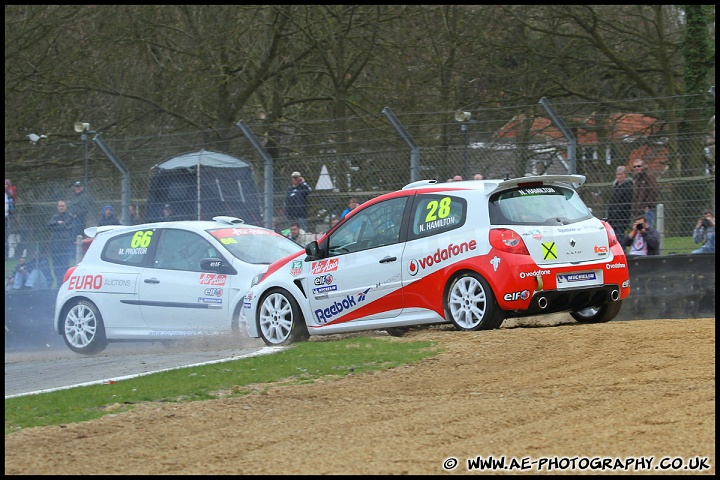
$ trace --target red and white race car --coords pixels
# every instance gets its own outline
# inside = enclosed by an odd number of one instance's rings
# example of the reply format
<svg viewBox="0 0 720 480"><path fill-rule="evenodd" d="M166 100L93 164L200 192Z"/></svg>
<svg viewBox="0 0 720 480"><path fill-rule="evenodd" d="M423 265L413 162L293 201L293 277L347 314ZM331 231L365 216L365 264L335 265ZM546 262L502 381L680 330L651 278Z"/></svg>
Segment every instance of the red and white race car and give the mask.
<svg viewBox="0 0 720 480"><path fill-rule="evenodd" d="M578 322L591 323L608 322L618 314L623 300L630 294L629 274L625 254L610 225L592 215L575 190L586 180L582 175L557 175L498 180L476 180L437 184L434 180L421 181L363 203L318 241L307 244L306 251L275 261L267 270L258 274L244 300L242 312L250 337L261 337L267 345L284 345L316 335L382 329L399 336L411 326L451 322L458 330L484 330L498 328L505 318L569 311Z"/></svg>

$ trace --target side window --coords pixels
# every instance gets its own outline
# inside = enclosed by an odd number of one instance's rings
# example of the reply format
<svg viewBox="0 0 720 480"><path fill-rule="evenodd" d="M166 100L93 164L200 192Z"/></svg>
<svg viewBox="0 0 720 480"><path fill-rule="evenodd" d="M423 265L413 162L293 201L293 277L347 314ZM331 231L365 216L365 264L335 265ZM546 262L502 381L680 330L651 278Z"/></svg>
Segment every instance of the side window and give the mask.
<svg viewBox="0 0 720 480"><path fill-rule="evenodd" d="M164 269L192 271L201 272L200 261L204 258L215 258L219 257L217 250L212 245L199 235L195 233L182 230L168 229L163 229L159 238L155 258L154 267Z"/></svg>
<svg viewBox="0 0 720 480"><path fill-rule="evenodd" d="M409 235L409 240L425 237L452 230L460 227L465 223L467 214L467 201L463 198L447 195L442 195L431 194L427 195L418 195L413 206L411 220L411 229Z"/></svg>
<svg viewBox="0 0 720 480"><path fill-rule="evenodd" d="M101 255L102 259L107 262L135 266L140 266L145 264L154 243L154 230L139 230L116 236L107 242Z"/></svg>
<svg viewBox="0 0 720 480"><path fill-rule="evenodd" d="M332 256L364 250L381 246L394 244L399 242L402 223L408 197L401 197L382 202L368 207L356 214L334 232L329 240L328 247L329 255Z"/></svg>

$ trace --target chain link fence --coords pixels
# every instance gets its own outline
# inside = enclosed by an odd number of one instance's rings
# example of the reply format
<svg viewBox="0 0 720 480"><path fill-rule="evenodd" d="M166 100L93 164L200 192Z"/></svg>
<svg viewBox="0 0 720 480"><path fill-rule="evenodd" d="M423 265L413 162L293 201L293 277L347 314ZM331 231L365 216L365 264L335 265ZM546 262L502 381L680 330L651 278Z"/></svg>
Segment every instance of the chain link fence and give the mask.
<svg viewBox="0 0 720 480"><path fill-rule="evenodd" d="M715 210L714 123L707 116L682 127L665 120L665 112L644 110L642 114L596 114L580 116L579 111L595 112L604 110L599 104L585 104L563 117L576 137L576 163L568 153L571 143L537 106L480 110L461 123L454 120L455 112L445 112L397 115L404 132L400 131L382 114L322 121L274 124L256 123L247 125L254 138L248 138L240 128L127 138L115 138L111 131L79 133L52 135L20 145L6 145L6 177L17 187L16 212L9 220L9 258L48 256L50 237L47 222L57 211L57 201L64 198L72 209L74 193L72 186L76 181L84 181L93 203L84 227L97 225L105 205L111 205L120 220L127 221L123 207L126 202L138 205L141 217L148 217L148 194L159 163L185 153L201 151L223 152L248 163L256 189L249 193L260 208L260 217L244 220L281 230L289 226L284 214L285 193L293 171L300 171L314 191L309 198L308 230L316 234L326 229L331 214L339 215L352 195L362 202L383 193L396 190L416 179L436 179L440 182L458 175L468 178L480 173L485 179L522 176L528 174L564 174L574 171L588 178L578 192L597 217L604 218L617 166L631 167L634 160L642 159L659 184L658 201L664 213L663 237L689 237L703 209ZM129 192L123 192L123 172L95 140L98 135L129 174ZM191 192L180 192L180 196L195 195L194 186ZM189 218L204 218L201 210ZM571 107L556 105L561 113ZM229 208L226 214L243 216ZM192 176L198 171L189 167L187 173Z"/></svg>

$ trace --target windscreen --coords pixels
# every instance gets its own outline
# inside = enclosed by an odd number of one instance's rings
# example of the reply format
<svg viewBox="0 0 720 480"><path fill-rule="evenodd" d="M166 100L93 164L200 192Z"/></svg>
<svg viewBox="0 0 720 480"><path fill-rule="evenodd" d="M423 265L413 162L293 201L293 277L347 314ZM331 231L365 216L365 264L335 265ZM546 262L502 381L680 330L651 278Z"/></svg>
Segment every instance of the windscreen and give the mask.
<svg viewBox="0 0 720 480"><path fill-rule="evenodd" d="M253 264L269 264L288 255L300 251L301 247L291 240L271 230L252 228L236 227L238 228L221 228L207 231L213 236L235 257L245 262Z"/></svg>

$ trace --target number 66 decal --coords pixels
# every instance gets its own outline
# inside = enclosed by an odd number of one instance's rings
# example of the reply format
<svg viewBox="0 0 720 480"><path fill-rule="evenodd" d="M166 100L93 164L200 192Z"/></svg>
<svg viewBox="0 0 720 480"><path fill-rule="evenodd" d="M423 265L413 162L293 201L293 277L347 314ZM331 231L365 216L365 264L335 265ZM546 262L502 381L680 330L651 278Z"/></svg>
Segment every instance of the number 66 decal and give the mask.
<svg viewBox="0 0 720 480"><path fill-rule="evenodd" d="M131 248L137 248L139 247L144 248L148 247L152 239L153 231L139 231L134 234L131 243Z"/></svg>

